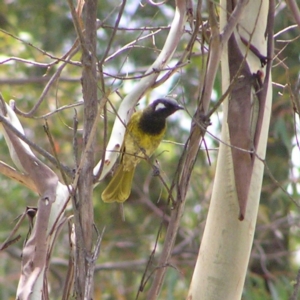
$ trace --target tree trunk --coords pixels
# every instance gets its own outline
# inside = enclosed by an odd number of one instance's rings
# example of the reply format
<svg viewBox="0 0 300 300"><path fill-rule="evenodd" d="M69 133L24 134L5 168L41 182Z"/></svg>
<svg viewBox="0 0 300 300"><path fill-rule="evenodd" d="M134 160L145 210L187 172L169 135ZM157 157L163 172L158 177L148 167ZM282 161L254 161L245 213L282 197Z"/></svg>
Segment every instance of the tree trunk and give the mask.
<svg viewBox="0 0 300 300"><path fill-rule="evenodd" d="M241 17L231 38L236 40L237 51L245 58L237 72L235 82L230 71L233 66L229 64L232 48L225 46L221 61L222 65L222 88L224 93L232 83L231 91L224 104L224 115L221 138L222 142L220 146L213 192L205 229L189 292L187 299L232 300L241 298L254 235L264 167L263 160L265 156L269 124L272 95L270 70L271 60L269 60L266 66L262 67L262 57L269 57L271 50L271 45L268 41L272 39L272 35L265 36L268 23L269 1L249 1L244 13ZM252 108L247 117L252 122L256 118L251 118L254 108L252 96L258 97L259 112L255 124L255 131L252 137L253 153L248 149L234 148L233 135L229 122L233 122L236 128L244 128L250 124L245 124L245 119L238 116L232 120L232 108L236 109L232 104L235 89L239 84L238 80L245 78L242 72L242 65L245 61L245 68L250 69L248 81L243 83L242 91L248 90L252 93L238 98L238 105L242 105L240 113L245 113L244 97L251 102ZM240 221L238 217L241 211L240 198L238 191L240 183L236 175L237 168L244 168L245 166L250 174L248 183L247 177L241 178L249 189L244 193L247 197L244 209L244 220ZM221 28L226 27L228 6L225 0L221 4ZM254 74L263 74L262 85L259 89L253 92L253 82ZM234 150L245 153L252 159L252 165L247 166L241 154L238 158L234 155ZM264 90L263 96L258 94ZM243 138L239 137L238 142Z"/></svg>
<svg viewBox="0 0 300 300"><path fill-rule="evenodd" d="M94 153L95 135L92 129L98 112L96 64L96 22L97 0L89 0L85 2L85 19L84 17L85 30L84 41L81 41L82 53L82 64L83 68L82 77L82 87L84 102L84 118L83 141L83 146L79 173L78 190L78 194L75 210L76 258L75 283L75 290L77 299L92 299L93 295L92 291L93 287L87 284L87 280L89 272L88 267L88 263L92 256L92 248L93 244L92 237L94 223L93 218L94 215L92 197L93 193L93 179ZM90 277L88 282L94 282Z"/></svg>

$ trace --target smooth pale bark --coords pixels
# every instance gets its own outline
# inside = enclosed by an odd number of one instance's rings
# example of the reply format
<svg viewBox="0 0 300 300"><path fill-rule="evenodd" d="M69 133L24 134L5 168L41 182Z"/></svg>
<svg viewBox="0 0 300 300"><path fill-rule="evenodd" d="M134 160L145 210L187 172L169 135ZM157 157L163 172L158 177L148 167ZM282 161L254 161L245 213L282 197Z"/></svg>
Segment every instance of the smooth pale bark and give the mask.
<svg viewBox="0 0 300 300"><path fill-rule="evenodd" d="M228 99L224 104L224 115L221 138L224 143L220 144L215 181L207 220L189 292L187 299L216 300L230 300L241 299L244 283L250 255L254 234L261 189L264 166L263 162L256 157L254 163L249 192L245 217L244 221L238 221L239 208L233 170L232 154L230 146L229 130L227 122L228 108ZM251 42L262 54L266 55L267 41L264 36L268 14L269 2L250 1L239 23L250 33L255 29ZM271 79L270 78L260 138L257 149L257 156L263 160L265 156L272 101ZM227 90L230 82L227 58L227 50L225 46L222 58L222 83L223 93ZM257 57L248 51L247 62L252 73L261 69L260 63ZM226 25L226 15L225 11L226 1L221 1L221 29ZM243 53L247 52L246 47L240 44ZM260 8L261 12L258 17L256 13Z"/></svg>
<svg viewBox="0 0 300 300"><path fill-rule="evenodd" d="M47 166L36 157L29 146L16 135L11 129L12 128L24 136L24 130L17 116L11 107L6 103L0 94L0 114L2 121L1 131L3 132L12 160L21 173L16 176L17 170L10 168L10 172L14 170L13 177L22 178L28 187L40 195L38 206L37 213L32 231L23 247L22 256L21 274L17 290L17 299L27 300L48 298L48 291L43 289L47 284L46 272L53 247L56 235L64 221L63 212L69 197L69 192L68 187L60 183L56 174ZM34 218L28 214L28 218ZM2 244L0 248L6 245Z"/></svg>

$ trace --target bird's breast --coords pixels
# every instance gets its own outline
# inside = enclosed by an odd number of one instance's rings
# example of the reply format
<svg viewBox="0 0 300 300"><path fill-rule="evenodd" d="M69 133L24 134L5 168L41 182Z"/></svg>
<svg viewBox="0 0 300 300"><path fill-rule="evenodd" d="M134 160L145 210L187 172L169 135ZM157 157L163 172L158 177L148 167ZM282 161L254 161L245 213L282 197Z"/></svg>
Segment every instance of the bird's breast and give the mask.
<svg viewBox="0 0 300 300"><path fill-rule="evenodd" d="M125 170L129 170L134 167L139 163L141 159L145 159L151 156L156 149L159 145L163 137L166 130L166 125L161 129L159 133L153 134L155 133L145 131L139 124L139 116L136 112L132 117L129 123L128 123L124 141L123 165Z"/></svg>

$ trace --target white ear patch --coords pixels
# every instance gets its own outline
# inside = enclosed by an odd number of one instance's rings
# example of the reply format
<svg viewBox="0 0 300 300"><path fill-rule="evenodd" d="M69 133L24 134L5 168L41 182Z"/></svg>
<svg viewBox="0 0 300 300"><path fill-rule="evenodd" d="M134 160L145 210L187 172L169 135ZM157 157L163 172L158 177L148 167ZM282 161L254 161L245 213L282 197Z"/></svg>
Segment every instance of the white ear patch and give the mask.
<svg viewBox="0 0 300 300"><path fill-rule="evenodd" d="M161 109L165 109L166 108L165 104L161 103L160 103L155 107L155 111L157 111Z"/></svg>

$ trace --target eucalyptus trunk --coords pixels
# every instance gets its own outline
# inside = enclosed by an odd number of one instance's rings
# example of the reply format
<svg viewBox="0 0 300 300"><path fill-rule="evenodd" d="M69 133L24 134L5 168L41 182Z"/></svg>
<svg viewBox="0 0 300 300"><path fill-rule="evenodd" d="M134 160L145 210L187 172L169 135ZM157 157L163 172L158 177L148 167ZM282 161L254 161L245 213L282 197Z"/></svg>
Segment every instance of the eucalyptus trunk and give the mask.
<svg viewBox="0 0 300 300"><path fill-rule="evenodd" d="M241 298L253 241L261 190L268 133L272 99L272 91L270 70L272 54L272 32L273 6L272 1L249 1L240 17L232 35L224 46L221 58L222 74L222 91L229 94L223 105L223 117L221 138L216 173L209 212L189 292L187 299L232 300ZM231 6L233 1L223 0L220 7L221 17L220 33L226 29L228 20L235 8Z"/></svg>

